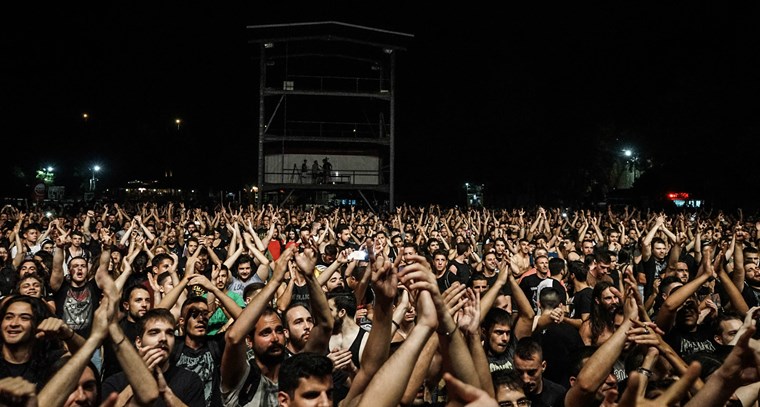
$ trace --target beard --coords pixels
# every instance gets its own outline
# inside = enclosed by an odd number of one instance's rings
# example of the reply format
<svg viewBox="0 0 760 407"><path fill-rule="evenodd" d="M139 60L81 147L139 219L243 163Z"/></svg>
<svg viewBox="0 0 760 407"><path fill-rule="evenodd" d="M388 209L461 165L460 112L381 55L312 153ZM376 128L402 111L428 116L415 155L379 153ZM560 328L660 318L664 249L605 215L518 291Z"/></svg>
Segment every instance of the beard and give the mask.
<svg viewBox="0 0 760 407"><path fill-rule="evenodd" d="M263 353L255 355L257 359L261 361L265 366L270 366L278 364L283 361L285 356L286 350L285 346L279 343L274 344L269 346ZM275 353L278 349L280 352Z"/></svg>
<svg viewBox="0 0 760 407"><path fill-rule="evenodd" d="M294 350L295 349L304 349L305 346L308 340L303 337L303 335L299 337L291 336L290 341L293 345Z"/></svg>
<svg viewBox="0 0 760 407"><path fill-rule="evenodd" d="M336 318L334 321L334 323L332 333L334 335L340 333L342 328L343 322L344 321L340 318Z"/></svg>

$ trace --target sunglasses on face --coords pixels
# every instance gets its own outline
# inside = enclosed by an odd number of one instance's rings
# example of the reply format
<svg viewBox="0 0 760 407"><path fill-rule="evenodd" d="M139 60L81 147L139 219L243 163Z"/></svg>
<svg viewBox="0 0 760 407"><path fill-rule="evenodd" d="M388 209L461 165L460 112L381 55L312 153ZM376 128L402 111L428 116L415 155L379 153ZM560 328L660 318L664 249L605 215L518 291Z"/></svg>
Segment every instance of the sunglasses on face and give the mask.
<svg viewBox="0 0 760 407"><path fill-rule="evenodd" d="M201 318L202 317L207 320L208 320L210 316L210 312L206 310L196 309L198 308L192 308L188 313L188 318L197 319Z"/></svg>

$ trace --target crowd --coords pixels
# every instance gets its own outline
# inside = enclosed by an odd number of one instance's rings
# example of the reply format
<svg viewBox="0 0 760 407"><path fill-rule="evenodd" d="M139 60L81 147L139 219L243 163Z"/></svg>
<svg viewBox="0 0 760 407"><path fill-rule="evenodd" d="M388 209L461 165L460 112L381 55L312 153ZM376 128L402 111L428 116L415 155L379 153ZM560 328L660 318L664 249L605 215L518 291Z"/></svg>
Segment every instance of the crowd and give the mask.
<svg viewBox="0 0 760 407"><path fill-rule="evenodd" d="M755 334L760 308L760 219L717 211L681 209L668 212L626 207L563 212L560 208L472 209L402 206L387 214L351 207L188 207L184 204L143 202L73 208L52 216L8 205L0 210L0 348L0 401L3 405L76 406L117 405L216 406L395 406L399 405L458 406L754 406L760 392L760 336Z"/></svg>

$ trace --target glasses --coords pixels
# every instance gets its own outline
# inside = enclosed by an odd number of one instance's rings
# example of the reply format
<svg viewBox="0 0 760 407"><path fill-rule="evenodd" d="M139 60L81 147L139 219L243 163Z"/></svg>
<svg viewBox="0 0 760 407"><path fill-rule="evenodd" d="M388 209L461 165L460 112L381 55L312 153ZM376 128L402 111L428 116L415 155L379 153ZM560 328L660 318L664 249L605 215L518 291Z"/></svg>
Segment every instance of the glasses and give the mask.
<svg viewBox="0 0 760 407"><path fill-rule="evenodd" d="M531 405L531 401L526 398L523 398L516 401L517 402L509 401L501 401L497 404L501 407L516 407L514 406L523 407L530 407Z"/></svg>
<svg viewBox="0 0 760 407"><path fill-rule="evenodd" d="M202 316L205 319L209 319L210 315L210 313L211 312L202 310L195 308L194 308L189 311L188 316L190 318L197 319Z"/></svg>

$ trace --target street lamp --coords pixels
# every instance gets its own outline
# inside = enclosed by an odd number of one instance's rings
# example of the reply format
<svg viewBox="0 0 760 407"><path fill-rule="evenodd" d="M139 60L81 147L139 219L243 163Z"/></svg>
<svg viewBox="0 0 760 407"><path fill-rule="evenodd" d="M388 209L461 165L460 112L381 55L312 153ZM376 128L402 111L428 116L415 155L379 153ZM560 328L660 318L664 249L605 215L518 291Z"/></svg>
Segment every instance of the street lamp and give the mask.
<svg viewBox="0 0 760 407"><path fill-rule="evenodd" d="M177 118L176 120L175 118L175 122L177 126L177 130L180 130L181 119Z"/></svg>
<svg viewBox="0 0 760 407"><path fill-rule="evenodd" d="M102 168L98 165L94 165L91 169L92 173L92 176L90 180L90 191L93 192L95 191L97 178L96 177L96 173Z"/></svg>

